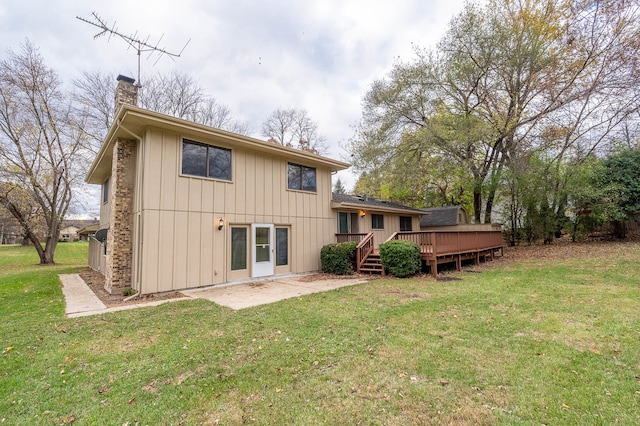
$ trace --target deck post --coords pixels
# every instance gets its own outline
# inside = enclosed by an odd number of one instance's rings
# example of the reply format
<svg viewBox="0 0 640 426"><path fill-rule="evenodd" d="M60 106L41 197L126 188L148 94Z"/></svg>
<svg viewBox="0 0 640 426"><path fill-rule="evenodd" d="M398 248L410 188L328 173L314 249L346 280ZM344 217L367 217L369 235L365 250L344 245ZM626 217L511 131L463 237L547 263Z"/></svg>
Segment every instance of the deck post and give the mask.
<svg viewBox="0 0 640 426"><path fill-rule="evenodd" d="M430 261L431 273L434 278L437 278L438 273L437 270L437 258L434 258L436 259Z"/></svg>

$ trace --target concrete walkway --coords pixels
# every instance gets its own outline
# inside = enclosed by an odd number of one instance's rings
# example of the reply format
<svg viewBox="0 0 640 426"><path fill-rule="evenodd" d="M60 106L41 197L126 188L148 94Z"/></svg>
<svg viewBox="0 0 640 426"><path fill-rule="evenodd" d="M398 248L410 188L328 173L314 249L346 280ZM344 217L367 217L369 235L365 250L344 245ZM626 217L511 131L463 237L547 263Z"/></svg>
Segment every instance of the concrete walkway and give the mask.
<svg viewBox="0 0 640 426"><path fill-rule="evenodd" d="M62 289L65 299L66 311L67 316L71 317L96 314L107 309L107 308L78 274L66 274L59 276L63 286Z"/></svg>
<svg viewBox="0 0 640 426"><path fill-rule="evenodd" d="M327 291L342 287L365 283L367 279L355 278L332 279L312 281L300 281L302 276L289 276L285 278L268 279L257 281L220 285L213 287L180 291L185 297L146 302L107 308L78 274L60 275L66 308L66 316L72 318L158 305L169 302L199 298L203 298L220 305L236 310L274 302L313 293Z"/></svg>
<svg viewBox="0 0 640 426"><path fill-rule="evenodd" d="M300 280L301 276L294 276L280 279L272 279L242 284L230 284L211 288L187 290L180 292L190 297L206 299L235 310L271 303L282 300L308 294L332 290L337 288L359 284L366 282L367 280L359 278L329 279L305 282Z"/></svg>

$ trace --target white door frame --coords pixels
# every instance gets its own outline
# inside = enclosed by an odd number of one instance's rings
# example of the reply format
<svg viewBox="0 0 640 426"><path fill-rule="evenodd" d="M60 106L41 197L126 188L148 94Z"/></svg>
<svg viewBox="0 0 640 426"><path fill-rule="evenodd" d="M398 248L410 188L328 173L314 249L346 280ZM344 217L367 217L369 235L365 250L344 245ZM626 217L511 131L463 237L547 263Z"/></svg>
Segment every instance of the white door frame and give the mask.
<svg viewBox="0 0 640 426"><path fill-rule="evenodd" d="M258 224L251 224L251 245L252 243L251 251L252 255L251 258L252 272L251 277L261 277L274 275L274 268L275 264L274 259L275 248L274 233L274 224ZM260 244L259 247L268 253L268 260L257 261L257 250L258 246L256 236L256 230L259 228L269 228L269 237L268 244ZM264 251L261 255L265 255Z"/></svg>

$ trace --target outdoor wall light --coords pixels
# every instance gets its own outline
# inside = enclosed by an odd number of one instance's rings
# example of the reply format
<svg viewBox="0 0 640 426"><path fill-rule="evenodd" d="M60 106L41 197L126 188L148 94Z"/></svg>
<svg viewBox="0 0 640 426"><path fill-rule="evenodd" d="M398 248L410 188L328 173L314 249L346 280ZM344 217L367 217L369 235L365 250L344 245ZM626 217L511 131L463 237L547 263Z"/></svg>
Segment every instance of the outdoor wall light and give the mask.
<svg viewBox="0 0 640 426"><path fill-rule="evenodd" d="M364 210L360 210L359 215L361 216L359 217L363 217L365 216L365 212Z"/></svg>
<svg viewBox="0 0 640 426"><path fill-rule="evenodd" d="M221 217L218 222L218 230L221 230L223 228L224 224L224 219Z"/></svg>

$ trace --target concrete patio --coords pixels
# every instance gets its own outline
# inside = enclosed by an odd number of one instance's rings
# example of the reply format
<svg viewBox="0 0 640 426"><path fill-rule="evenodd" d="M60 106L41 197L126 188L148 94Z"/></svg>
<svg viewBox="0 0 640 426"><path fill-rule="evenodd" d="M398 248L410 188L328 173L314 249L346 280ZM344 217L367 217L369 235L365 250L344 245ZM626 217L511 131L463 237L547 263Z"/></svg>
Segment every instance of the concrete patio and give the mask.
<svg viewBox="0 0 640 426"><path fill-rule="evenodd" d="M60 275L66 308L66 316L72 318L159 305L164 303L202 298L223 306L236 310L275 302L286 299L363 283L368 280L360 277L316 280L300 280L305 276L298 275L247 282L232 283L210 287L180 291L183 297L125 305L109 308L99 299L79 275L75 274Z"/></svg>

